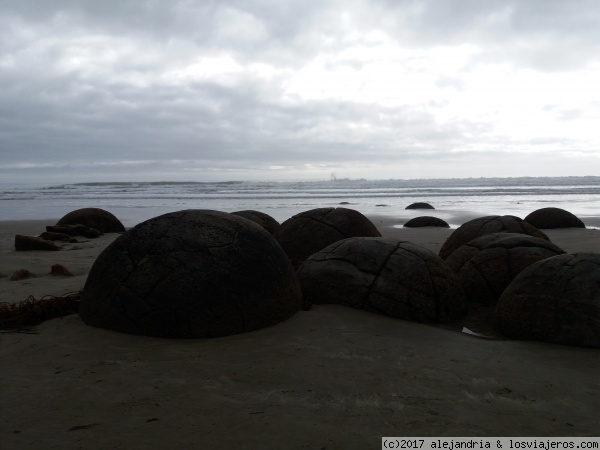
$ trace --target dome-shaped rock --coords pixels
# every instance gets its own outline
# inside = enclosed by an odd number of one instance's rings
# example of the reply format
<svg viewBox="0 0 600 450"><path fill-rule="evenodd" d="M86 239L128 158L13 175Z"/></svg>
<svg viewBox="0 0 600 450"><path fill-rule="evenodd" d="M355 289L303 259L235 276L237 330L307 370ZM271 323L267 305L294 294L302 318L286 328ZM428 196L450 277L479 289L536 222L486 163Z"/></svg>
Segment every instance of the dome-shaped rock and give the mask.
<svg viewBox="0 0 600 450"><path fill-rule="evenodd" d="M445 323L455 321L466 314L466 299L457 277L444 261L432 252L413 243L384 238L359 238L344 239L328 246L308 258L298 271L305 302L317 304L334 303L378 313L406 320L428 323L440 322Z"/></svg>
<svg viewBox="0 0 600 450"><path fill-rule="evenodd" d="M534 211L524 218L524 221L538 228L543 229L568 228L572 227L579 228L585 228L584 223L576 216L570 212L560 208L550 207L542 208Z"/></svg>
<svg viewBox="0 0 600 450"><path fill-rule="evenodd" d="M543 259L565 253L562 249L549 241L528 235L516 233L501 233L483 235L458 248L446 260L449 266L456 272L470 302L488 305L495 305L504 290L521 271L530 265Z"/></svg>
<svg viewBox="0 0 600 450"><path fill-rule="evenodd" d="M493 323L500 332L507 336L518 339L527 339L571 345L600 348L600 253L578 253L560 255L534 263L519 274L506 289L499 300L493 315Z"/></svg>
<svg viewBox="0 0 600 450"><path fill-rule="evenodd" d="M308 257L330 244L349 237L381 237L380 233L372 222L365 216L356 210L340 207L338 208L319 208L306 211L298 214L283 222L274 235L296 268Z"/></svg>
<svg viewBox="0 0 600 450"><path fill-rule="evenodd" d="M450 227L448 223L442 219L436 217L428 216L420 216L411 219L404 224L403 227L441 227L448 228Z"/></svg>
<svg viewBox="0 0 600 450"><path fill-rule="evenodd" d="M73 225L80 224L90 228L93 228L103 233L124 232L125 229L122 223L111 213L105 210L98 208L84 208L72 211L61 218L56 225L62 226L65 225Z"/></svg>
<svg viewBox="0 0 600 450"><path fill-rule="evenodd" d="M141 223L118 238L99 255L88 276L80 304L80 315L84 322L90 325L128 333L170 338L196 338L221 336L254 330L283 321L299 310L302 301L300 287L295 273L285 254L272 236L257 224L232 214L206 210L186 210L163 215Z"/></svg>
<svg viewBox="0 0 600 450"><path fill-rule="evenodd" d="M439 252L439 256L445 259L455 250L461 246L478 237L487 234L502 232L521 233L548 240L548 238L544 233L528 223L517 217L508 215L500 216L495 215L477 218L467 222L459 227L447 238Z"/></svg>
<svg viewBox="0 0 600 450"><path fill-rule="evenodd" d="M435 209L433 206L428 203L422 202L417 202L409 205L405 208L406 210L413 209Z"/></svg>
<svg viewBox="0 0 600 450"><path fill-rule="evenodd" d="M231 213L250 220L251 220L266 229L269 233L274 234L280 225L274 218L267 214L259 211L249 210L244 210L242 211L238 211Z"/></svg>

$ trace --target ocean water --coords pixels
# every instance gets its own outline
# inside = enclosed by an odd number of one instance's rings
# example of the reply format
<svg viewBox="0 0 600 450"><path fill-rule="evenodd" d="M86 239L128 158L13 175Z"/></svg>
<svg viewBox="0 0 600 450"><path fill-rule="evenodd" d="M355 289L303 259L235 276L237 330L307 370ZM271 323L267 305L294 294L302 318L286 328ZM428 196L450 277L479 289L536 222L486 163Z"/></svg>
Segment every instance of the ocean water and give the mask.
<svg viewBox="0 0 600 450"><path fill-rule="evenodd" d="M164 213L186 209L209 209L230 212L249 209L265 212L281 222L302 211L320 207L345 207L355 209L366 215L384 215L398 217L399 223L420 215L431 215L444 219L454 227L464 223L465 219L488 215L513 215L523 218L532 211L545 207L563 208L578 216L588 227L600 227L600 177L493 178L395 180L356 180L344 179L321 181L283 182L250 182L240 181L218 182L98 182L44 185L12 185L0 184L0 220L57 219L73 210L86 207L98 207L114 213L127 228ZM436 210L405 210L406 206L415 202L426 202L434 206Z"/></svg>

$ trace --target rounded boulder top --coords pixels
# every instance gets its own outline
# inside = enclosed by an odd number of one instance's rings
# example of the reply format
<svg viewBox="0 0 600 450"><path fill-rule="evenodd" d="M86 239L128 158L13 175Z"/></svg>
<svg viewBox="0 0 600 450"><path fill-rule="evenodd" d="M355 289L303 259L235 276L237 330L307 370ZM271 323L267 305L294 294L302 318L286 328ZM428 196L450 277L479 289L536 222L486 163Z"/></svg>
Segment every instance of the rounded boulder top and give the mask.
<svg viewBox="0 0 600 450"><path fill-rule="evenodd" d="M574 227L575 228L585 228L584 223L576 216L570 212L560 208L550 207L542 208L534 211L525 217L524 221L538 228L543 229L568 228Z"/></svg>
<svg viewBox="0 0 600 450"><path fill-rule="evenodd" d="M409 205L405 208L406 210L413 209L435 209L433 206L428 203L424 202L417 202Z"/></svg>
<svg viewBox="0 0 600 450"><path fill-rule="evenodd" d="M271 216L265 213L259 211L251 210L243 210L231 213L250 220L258 224L264 228L270 233L273 234L279 228L280 224Z"/></svg>
<svg viewBox="0 0 600 450"><path fill-rule="evenodd" d="M317 252L328 245L343 239L351 237L381 237L380 233L374 224L365 216L356 210L340 207L336 208L319 208L306 211L295 215L282 223L274 235L277 240L296 268L311 255Z"/></svg>
<svg viewBox="0 0 600 450"><path fill-rule="evenodd" d="M91 269L84 288L79 313L85 324L126 333L173 338L208 338L245 332L276 324L290 317L301 308L302 296L296 274L287 257L270 233L255 223L232 214L208 210L186 210L159 216L141 223L118 238L100 254Z"/></svg>
<svg viewBox="0 0 600 450"><path fill-rule="evenodd" d="M90 228L93 228L103 233L124 232L125 228L118 218L111 213L103 209L97 208L84 208L72 211L61 218L56 225L62 226L67 225L75 225L80 224Z"/></svg>
<svg viewBox="0 0 600 450"><path fill-rule="evenodd" d="M577 346L600 348L600 253L576 253L555 256L533 264L521 272L504 291L497 304L492 317L495 327L506 336L518 339L535 340Z"/></svg>
<svg viewBox="0 0 600 450"><path fill-rule="evenodd" d="M446 323L461 319L467 312L465 295L456 275L441 258L434 253L411 242L385 238L364 238L357 237L342 240L328 246L308 258L298 270L305 303L323 304L332 303L369 311L405 320L426 323Z"/></svg>
<svg viewBox="0 0 600 450"><path fill-rule="evenodd" d="M446 239L439 252L439 256L444 259L448 258L456 249L476 238L488 234L502 232L518 233L525 234L544 239L549 240L547 236L541 231L532 225L515 216L507 215L502 216L494 215L492 216L485 216L468 221L459 227Z"/></svg>
<svg viewBox="0 0 600 450"><path fill-rule="evenodd" d="M410 219L402 226L407 227L439 227L450 228L450 226L447 222L442 219L436 217L428 216L421 216Z"/></svg>

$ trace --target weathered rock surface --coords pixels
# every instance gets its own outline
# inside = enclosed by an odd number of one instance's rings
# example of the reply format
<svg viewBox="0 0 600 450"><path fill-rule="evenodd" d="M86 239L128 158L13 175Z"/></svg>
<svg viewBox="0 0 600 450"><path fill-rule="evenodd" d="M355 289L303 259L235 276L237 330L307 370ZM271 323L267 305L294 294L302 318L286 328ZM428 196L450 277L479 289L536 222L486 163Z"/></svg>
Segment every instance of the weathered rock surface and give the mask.
<svg viewBox="0 0 600 450"><path fill-rule="evenodd" d="M10 281L19 281L30 278L34 277L36 276L29 271L30 270L24 269L19 269L12 274L10 278Z"/></svg>
<svg viewBox="0 0 600 450"><path fill-rule="evenodd" d="M495 215L482 217L466 222L454 231L447 239L440 250L439 256L445 259L456 249L474 239L482 235L500 232L506 232L526 234L548 240L548 238L544 233L528 223L517 217L508 215L502 216Z"/></svg>
<svg viewBox="0 0 600 450"><path fill-rule="evenodd" d="M259 225L232 214L207 210L186 210L163 215L139 224L118 238L101 253L93 265L85 285L80 307L80 316L86 324L127 333L176 338L198 338L222 336L254 330L281 322L300 309L302 301L300 287L295 273L287 257L273 237Z"/></svg>
<svg viewBox="0 0 600 450"><path fill-rule="evenodd" d="M523 234L502 232L483 235L458 248L446 260L449 266L456 272L470 302L488 305L495 305L504 290L517 275L528 266L543 259L566 253L552 242L543 239Z"/></svg>
<svg viewBox="0 0 600 450"><path fill-rule="evenodd" d="M269 233L274 234L280 225L273 217L265 213L259 211L251 210L244 210L231 213L250 220L251 220L266 229Z"/></svg>
<svg viewBox="0 0 600 450"><path fill-rule="evenodd" d="M62 225L46 226L46 230L50 233L54 233L65 234L69 236L83 236L89 238L96 238L103 234L103 233L96 229L87 226L82 224L76 224L72 225Z"/></svg>
<svg viewBox="0 0 600 450"><path fill-rule="evenodd" d="M384 238L358 238L345 239L330 245L309 257L298 271L305 302L317 304L333 303L378 313L406 320L426 323L455 321L467 313L466 299L457 277L444 261L432 252L413 243Z"/></svg>
<svg viewBox="0 0 600 450"><path fill-rule="evenodd" d="M90 228L94 228L102 233L125 232L125 228L118 218L111 213L103 209L97 208L84 208L72 211L61 218L56 225L72 225L81 224Z"/></svg>
<svg viewBox="0 0 600 450"><path fill-rule="evenodd" d="M585 228L584 223L576 216L570 212L560 208L549 207L547 208L542 208L534 211L525 217L524 221L540 229L571 228L569 227Z"/></svg>
<svg viewBox="0 0 600 450"><path fill-rule="evenodd" d="M46 240L38 237L21 235L15 235L15 251L33 251L37 250L50 251L56 251L61 249L51 241Z"/></svg>
<svg viewBox="0 0 600 450"><path fill-rule="evenodd" d="M77 241L76 239L69 235L64 233L52 232L47 231L42 233L38 236L39 238L51 241L61 241L65 242L76 243Z"/></svg>
<svg viewBox="0 0 600 450"><path fill-rule="evenodd" d="M55 264L51 266L51 272L50 272L52 276L73 276L73 273L65 266L61 264Z"/></svg>
<svg viewBox="0 0 600 450"><path fill-rule="evenodd" d="M433 206L428 203L422 202L417 202L409 205L405 208L406 210L413 209L435 209Z"/></svg>
<svg viewBox="0 0 600 450"><path fill-rule="evenodd" d="M436 217L428 216L420 216L411 219L404 224L403 227L441 227L448 228L450 227L448 223L442 219Z"/></svg>
<svg viewBox="0 0 600 450"><path fill-rule="evenodd" d="M298 214L283 222L274 235L296 269L308 257L330 244L349 237L381 237L380 233L373 223L365 216L356 210L338 207L340 208L319 208L306 211Z"/></svg>
<svg viewBox="0 0 600 450"><path fill-rule="evenodd" d="M600 253L578 253L560 255L537 262L522 271L505 290L498 302L493 315L493 323L500 332L507 336L518 339L534 340L578 346L600 348Z"/></svg>

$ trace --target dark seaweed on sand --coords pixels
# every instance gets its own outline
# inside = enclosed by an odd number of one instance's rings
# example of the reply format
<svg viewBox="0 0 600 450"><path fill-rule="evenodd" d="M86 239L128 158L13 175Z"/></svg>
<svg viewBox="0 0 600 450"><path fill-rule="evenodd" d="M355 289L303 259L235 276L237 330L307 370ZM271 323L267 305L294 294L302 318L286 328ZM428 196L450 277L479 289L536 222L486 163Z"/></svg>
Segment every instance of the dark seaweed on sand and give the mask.
<svg viewBox="0 0 600 450"><path fill-rule="evenodd" d="M83 290L81 290L58 296L48 295L38 299L31 295L25 300L14 304L5 302L0 302L0 330L3 332L25 332L30 331L28 328L39 324L47 320L77 313L79 309L79 302L81 298Z"/></svg>

